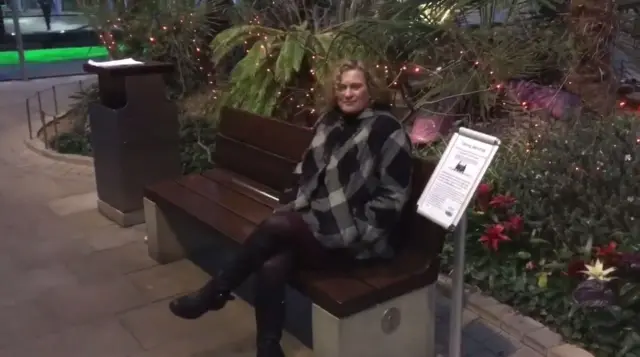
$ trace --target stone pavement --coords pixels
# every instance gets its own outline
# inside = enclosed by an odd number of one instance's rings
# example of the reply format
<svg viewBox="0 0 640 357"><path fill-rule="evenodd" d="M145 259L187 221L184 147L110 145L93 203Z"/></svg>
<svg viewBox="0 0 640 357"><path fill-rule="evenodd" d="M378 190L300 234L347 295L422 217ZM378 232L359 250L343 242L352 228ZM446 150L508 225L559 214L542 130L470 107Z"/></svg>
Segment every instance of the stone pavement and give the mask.
<svg viewBox="0 0 640 357"><path fill-rule="evenodd" d="M26 150L21 142L26 134L23 98L35 91L67 78L25 83L0 84L0 282L0 356L21 357L250 357L255 355L252 347L255 335L252 309L243 302L237 300L221 311L196 321L183 321L170 316L166 304L171 297L195 289L206 279L206 275L186 260L162 266L147 258L143 225L128 229L119 228L99 215L95 208L95 190L91 171L71 164L50 161ZM536 353L495 329L481 323L470 313L466 313L463 349L466 357L540 357ZM442 353L447 342L448 301L441 296L438 305L438 348ZM285 342L289 356L312 356L294 339L287 335Z"/></svg>

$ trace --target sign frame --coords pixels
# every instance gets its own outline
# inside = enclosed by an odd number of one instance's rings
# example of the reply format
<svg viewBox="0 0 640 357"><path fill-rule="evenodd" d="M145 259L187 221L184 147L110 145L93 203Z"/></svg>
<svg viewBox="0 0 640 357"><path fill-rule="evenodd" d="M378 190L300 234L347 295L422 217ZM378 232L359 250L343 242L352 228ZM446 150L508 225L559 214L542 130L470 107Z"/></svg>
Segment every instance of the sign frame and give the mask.
<svg viewBox="0 0 640 357"><path fill-rule="evenodd" d="M458 132L454 133L420 197L417 203L417 212L421 215L449 231L453 231L459 223L467 208L474 196L476 190L493 160L501 142L498 138L466 128L459 128ZM447 186L447 184L438 181L443 180L442 176L445 170L451 170L446 165L452 161L452 155L460 154L463 142L471 143L476 142L481 146L485 146L488 151L479 166L473 178L468 180L468 185L464 190L464 197L460 200L458 200L455 215L447 221L440 216L434 214L434 208L430 207L429 200L435 193L431 192L441 185Z"/></svg>

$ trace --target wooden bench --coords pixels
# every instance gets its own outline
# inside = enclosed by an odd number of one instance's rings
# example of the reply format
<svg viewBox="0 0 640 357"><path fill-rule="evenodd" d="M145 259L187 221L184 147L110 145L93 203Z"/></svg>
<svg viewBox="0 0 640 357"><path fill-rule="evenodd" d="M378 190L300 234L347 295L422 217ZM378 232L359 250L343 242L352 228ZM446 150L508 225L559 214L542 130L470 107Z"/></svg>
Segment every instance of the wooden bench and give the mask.
<svg viewBox="0 0 640 357"><path fill-rule="evenodd" d="M316 357L419 357L432 356L434 349L435 290L433 285L438 276L438 255L442 248L445 231L414 213L416 201L434 167L432 164L415 161L413 196L403 215L402 230L393 238L400 250L398 256L392 261L379 265L360 266L348 271L338 273L301 271L290 284L311 301L311 346ZM197 253L209 241L226 241L239 245L262 220L269 216L278 204L280 194L292 180L292 170L313 136L310 130L237 110L225 109L222 114L215 150L216 168L210 171L152 185L146 189L144 203L150 256L162 263L168 263ZM196 222L204 231L196 238ZM218 252L228 249L226 245L215 248Z"/></svg>

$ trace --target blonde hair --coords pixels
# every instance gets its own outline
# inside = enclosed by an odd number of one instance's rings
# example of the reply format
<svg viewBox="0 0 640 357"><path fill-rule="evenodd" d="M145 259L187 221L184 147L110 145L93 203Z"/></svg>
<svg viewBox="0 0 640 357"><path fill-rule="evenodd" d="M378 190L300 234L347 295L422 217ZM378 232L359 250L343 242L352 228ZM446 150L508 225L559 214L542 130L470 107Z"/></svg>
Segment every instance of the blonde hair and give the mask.
<svg viewBox="0 0 640 357"><path fill-rule="evenodd" d="M341 81L343 73L352 70L356 70L361 71L364 75L372 106L387 106L391 105L391 92L384 82L376 74L371 66L366 65L363 61L355 60L342 60L335 65L330 76L328 76L322 88L322 96L318 102L318 110L322 113L326 113L331 111L337 107L336 94L336 90Z"/></svg>

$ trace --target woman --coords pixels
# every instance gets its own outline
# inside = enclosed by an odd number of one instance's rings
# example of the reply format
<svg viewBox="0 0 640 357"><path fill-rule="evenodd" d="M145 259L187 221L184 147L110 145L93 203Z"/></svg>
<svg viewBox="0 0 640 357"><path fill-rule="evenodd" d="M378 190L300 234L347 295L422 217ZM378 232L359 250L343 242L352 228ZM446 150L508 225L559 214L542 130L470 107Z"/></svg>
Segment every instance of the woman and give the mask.
<svg viewBox="0 0 640 357"><path fill-rule="evenodd" d="M284 357L280 344L285 316L284 300L286 284L294 269L339 269L357 261L392 258L394 252L388 238L398 222L409 193L412 165L410 141L401 124L387 111L389 104L386 88L378 84L369 70L360 61L346 61L337 67L332 81L327 86L328 109L315 126L315 136L297 168L298 186L295 199L278 209L255 229L236 256L209 282L197 292L176 299L170 303L170 309L177 316L188 319L198 318L208 311L221 309L232 297L230 293L252 273L256 272L256 292L257 357Z"/></svg>

